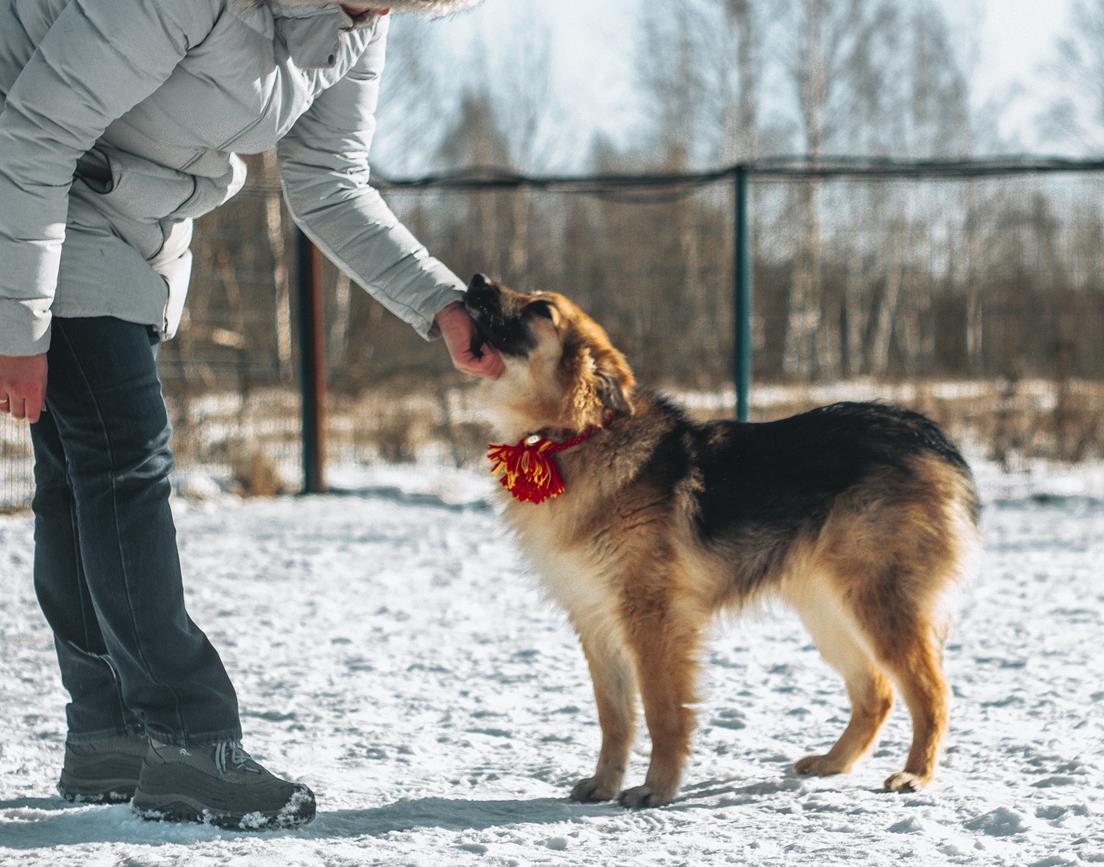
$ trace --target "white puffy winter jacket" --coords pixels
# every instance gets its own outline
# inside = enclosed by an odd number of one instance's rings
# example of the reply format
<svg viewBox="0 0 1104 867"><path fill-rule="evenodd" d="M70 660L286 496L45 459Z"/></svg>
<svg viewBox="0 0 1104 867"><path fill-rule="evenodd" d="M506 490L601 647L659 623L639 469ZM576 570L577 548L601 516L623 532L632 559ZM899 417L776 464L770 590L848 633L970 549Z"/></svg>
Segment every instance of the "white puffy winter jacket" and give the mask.
<svg viewBox="0 0 1104 867"><path fill-rule="evenodd" d="M32 355L48 350L52 316L108 315L153 326L170 338L179 322L190 274L191 220L231 198L244 184L245 168L237 153L257 153L277 145L283 189L297 223L329 258L423 336L431 336L435 313L462 296L463 282L429 254L399 222L370 185L368 160L389 18L366 15L351 19L338 5L248 0L0 0L0 355ZM399 5L445 11L468 0L399 0Z"/></svg>

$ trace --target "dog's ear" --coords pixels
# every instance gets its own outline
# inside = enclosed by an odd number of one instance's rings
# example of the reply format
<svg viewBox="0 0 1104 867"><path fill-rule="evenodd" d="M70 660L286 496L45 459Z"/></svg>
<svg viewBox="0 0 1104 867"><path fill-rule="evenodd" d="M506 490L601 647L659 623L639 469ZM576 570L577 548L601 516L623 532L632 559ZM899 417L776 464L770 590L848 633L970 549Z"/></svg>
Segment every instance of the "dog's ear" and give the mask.
<svg viewBox="0 0 1104 867"><path fill-rule="evenodd" d="M588 346L584 343L569 342L565 347L561 371L566 387L563 424L574 430L605 426L618 417L633 414L630 396L634 383L632 372L623 356L613 348Z"/></svg>
<svg viewBox="0 0 1104 867"><path fill-rule="evenodd" d="M526 304L526 312L538 317L542 317L550 320L554 326L559 327L562 321L562 316L558 309L549 300L538 298Z"/></svg>
<svg viewBox="0 0 1104 867"><path fill-rule="evenodd" d="M603 423L607 423L615 417L629 415L633 412L628 393L632 386L631 374L626 380L623 371L608 367L597 367L594 374L597 385L597 393L606 411L603 415Z"/></svg>

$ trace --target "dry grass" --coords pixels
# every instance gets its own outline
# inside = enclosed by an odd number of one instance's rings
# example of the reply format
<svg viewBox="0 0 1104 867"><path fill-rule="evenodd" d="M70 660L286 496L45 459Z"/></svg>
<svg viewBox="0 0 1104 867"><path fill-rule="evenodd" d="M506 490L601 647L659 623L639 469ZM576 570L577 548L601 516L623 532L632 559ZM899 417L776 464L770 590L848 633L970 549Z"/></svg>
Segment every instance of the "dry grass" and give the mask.
<svg viewBox="0 0 1104 867"><path fill-rule="evenodd" d="M997 380L881 382L863 379L812 386L757 384L753 390L753 417L758 420L779 418L836 400L851 399L895 402L924 412L946 428L971 455L983 457L1009 470L1037 458L1072 464L1104 458L1104 381L1076 380L1008 379ZM421 377L365 389L354 395L333 395L328 408L327 460L351 464L409 463L426 454L443 455L457 466L480 465L491 434L479 421L476 391L467 385L439 384L434 390ZM199 467L227 480L234 491L244 496L272 496L299 490L300 425L297 393L287 388L252 389L248 394L227 393L189 394L180 401L169 387L168 394L175 429L174 444L178 467ZM27 427L0 418L0 509L25 509L33 491L31 454ZM697 418L731 417L734 400L731 393L670 391Z"/></svg>
<svg viewBox="0 0 1104 867"><path fill-rule="evenodd" d="M289 485L282 476L273 459L259 447L241 440L234 440L229 445L229 457L232 475L233 491L243 497L273 497L289 492Z"/></svg>
<svg viewBox="0 0 1104 867"><path fill-rule="evenodd" d="M973 454L980 455L1010 470L1028 459L1042 458L1072 464L1104 457L1104 382L1071 379L1060 381L1006 378L997 380L882 382L862 381L813 387L766 385L752 392L755 419L779 418L838 400L879 400L898 403L928 415L946 429ZM693 415L709 415L711 409L698 400Z"/></svg>

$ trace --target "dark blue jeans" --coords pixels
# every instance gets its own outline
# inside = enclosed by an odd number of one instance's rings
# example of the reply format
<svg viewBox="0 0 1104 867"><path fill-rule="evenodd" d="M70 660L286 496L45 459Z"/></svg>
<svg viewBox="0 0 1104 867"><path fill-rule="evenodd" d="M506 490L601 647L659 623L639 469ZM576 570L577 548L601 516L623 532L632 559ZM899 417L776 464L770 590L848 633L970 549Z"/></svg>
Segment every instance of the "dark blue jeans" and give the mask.
<svg viewBox="0 0 1104 867"><path fill-rule="evenodd" d="M124 734L148 734L164 742L187 745L241 737L236 695L215 649L186 613L175 529L170 507L171 431L155 365L156 339L149 328L108 317L53 320L45 413L31 429L35 458L35 590L54 635L62 681L71 698L67 711L70 741L91 742Z"/></svg>

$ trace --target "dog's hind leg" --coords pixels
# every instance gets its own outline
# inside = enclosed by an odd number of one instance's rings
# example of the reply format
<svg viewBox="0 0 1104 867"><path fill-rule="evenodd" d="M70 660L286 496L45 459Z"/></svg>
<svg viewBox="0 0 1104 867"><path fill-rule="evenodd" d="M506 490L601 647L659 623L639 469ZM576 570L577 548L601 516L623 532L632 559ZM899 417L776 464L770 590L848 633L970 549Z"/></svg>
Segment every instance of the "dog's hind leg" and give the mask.
<svg viewBox="0 0 1104 867"><path fill-rule="evenodd" d="M580 780L574 787L571 794L573 800L587 802L610 800L617 797L626 771L634 733L637 689L635 672L631 658L617 637L611 635L581 634L581 642L588 662L596 700L602 735L602 744L594 776Z"/></svg>
<svg viewBox="0 0 1104 867"><path fill-rule="evenodd" d="M646 720L652 743L651 758L644 785L626 789L619 799L623 805L633 807L658 806L670 802L677 793L689 751L695 720L691 706L696 700L697 654L701 636L701 625L679 617L668 609L639 614L633 620L628 639L635 656Z"/></svg>
<svg viewBox="0 0 1104 867"><path fill-rule="evenodd" d="M849 772L858 759L871 748L893 704L893 690L889 681L855 635L855 627L838 608L826 600L799 609L801 618L825 660L844 678L851 705L851 716L845 731L827 754L806 756L795 763L795 769L799 774L831 775Z"/></svg>
<svg viewBox="0 0 1104 867"><path fill-rule="evenodd" d="M921 621L897 636L892 646L884 649L884 661L894 678L910 711L913 731L912 743L904 770L891 775L884 783L886 791L901 792L919 791L931 781L937 764L940 743L948 726L948 688L942 672L940 643L937 629Z"/></svg>
<svg viewBox="0 0 1104 867"><path fill-rule="evenodd" d="M942 582L922 577L927 569L904 570L894 563L885 569L881 575L855 588L850 597L855 618L878 665L892 679L908 707L912 723L912 743L904 770L890 776L885 782L885 790L899 792L919 791L930 782L935 772L940 744L948 726L948 688L942 672L941 650L946 627L936 596Z"/></svg>
<svg viewBox="0 0 1104 867"><path fill-rule="evenodd" d="M821 545L829 578L839 594L836 598L858 625L864 642L878 665L892 680L909 708L912 724L912 743L904 770L888 777L884 787L893 792L917 791L931 782L948 722L948 689L942 670L942 647L948 625L944 594L954 582L969 573L977 544L973 481L939 459L914 460L909 477L885 477L877 484L857 488L850 501L826 522Z"/></svg>

